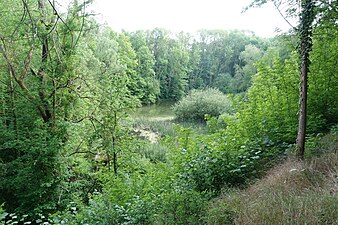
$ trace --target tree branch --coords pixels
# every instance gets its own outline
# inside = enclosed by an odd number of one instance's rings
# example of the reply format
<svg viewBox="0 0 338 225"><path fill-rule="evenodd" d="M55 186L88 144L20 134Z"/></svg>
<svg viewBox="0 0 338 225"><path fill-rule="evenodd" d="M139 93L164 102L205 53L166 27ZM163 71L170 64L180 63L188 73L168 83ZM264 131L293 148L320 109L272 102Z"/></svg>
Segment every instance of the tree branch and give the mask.
<svg viewBox="0 0 338 225"><path fill-rule="evenodd" d="M21 80L24 80L26 77L28 73L28 71L30 68L31 61L33 53L33 46L32 46L27 56L25 68L22 75L21 76Z"/></svg>
<svg viewBox="0 0 338 225"><path fill-rule="evenodd" d="M275 7L284 20L288 23L289 26L296 30L296 27L295 27L288 21L279 8L279 4L278 6L277 4L274 0L273 3Z"/></svg>

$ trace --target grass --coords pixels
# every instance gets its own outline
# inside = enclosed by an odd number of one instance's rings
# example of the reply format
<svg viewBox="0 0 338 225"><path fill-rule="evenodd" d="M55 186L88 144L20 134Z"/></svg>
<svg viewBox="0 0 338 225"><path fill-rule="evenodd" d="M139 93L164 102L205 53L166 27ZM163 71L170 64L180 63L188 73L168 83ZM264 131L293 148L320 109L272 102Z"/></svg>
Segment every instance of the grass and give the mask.
<svg viewBox="0 0 338 225"><path fill-rule="evenodd" d="M157 162L165 162L167 161L168 147L160 143L146 143L140 151L141 156L142 156L148 159L152 162L156 163Z"/></svg>
<svg viewBox="0 0 338 225"><path fill-rule="evenodd" d="M302 162L291 159L276 167L269 172L267 176L244 190L226 190L222 196L210 203L208 213L206 219L209 224L269 224L273 225L284 224L338 224L338 187L337 183L338 179L337 135L330 134L316 140L308 151L316 154L312 157L308 157L308 161Z"/></svg>

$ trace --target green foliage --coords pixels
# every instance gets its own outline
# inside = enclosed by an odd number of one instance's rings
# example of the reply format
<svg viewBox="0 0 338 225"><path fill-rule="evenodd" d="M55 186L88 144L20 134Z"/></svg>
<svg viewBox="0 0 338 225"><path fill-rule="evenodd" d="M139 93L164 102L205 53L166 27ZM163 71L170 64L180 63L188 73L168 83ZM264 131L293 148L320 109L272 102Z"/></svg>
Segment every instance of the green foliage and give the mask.
<svg viewBox="0 0 338 225"><path fill-rule="evenodd" d="M167 99L178 100L184 95L187 84L187 70L189 59L188 49L181 42L176 40L169 37L170 34L171 33L163 29L157 29L157 28L148 33L148 45L154 55L155 61L154 69L156 78L159 82L160 86L160 99Z"/></svg>
<svg viewBox="0 0 338 225"><path fill-rule="evenodd" d="M191 57L189 72L189 90L210 87L218 88L218 89L225 93L236 93L246 91L250 84L252 75L256 72L253 63L261 57L261 52L266 50L266 46L269 45L268 41L259 38L253 35L235 30L227 32L220 30L203 30L198 33L199 37L199 40L193 42L190 53Z"/></svg>
<svg viewBox="0 0 338 225"><path fill-rule="evenodd" d="M205 201L208 200L202 196L199 192L192 190L177 189L173 188L175 189L166 193L161 196L160 201L162 202L161 206L154 216L152 223L155 224L178 224L182 225L187 224L201 224L203 220L202 220L205 210Z"/></svg>
<svg viewBox="0 0 338 225"><path fill-rule="evenodd" d="M205 119L205 115L216 116L226 112L231 113L231 103L228 99L223 93L216 89L209 88L204 90L193 90L173 107L177 119L181 120L185 120L202 121Z"/></svg>
<svg viewBox="0 0 338 225"><path fill-rule="evenodd" d="M136 71L137 75L134 84L138 88L134 92L135 95L138 95L142 102L142 103L146 104L155 103L159 97L160 91L160 87L159 80L155 76L155 70L154 72L155 62L154 55L152 54L150 49L146 41L146 33L142 31L137 31L137 32L125 34L130 38L130 40L133 48L136 53L137 63Z"/></svg>
<svg viewBox="0 0 338 225"><path fill-rule="evenodd" d="M205 200L200 193L178 186L173 179L173 170L165 164L158 163L153 165L148 164L143 167L142 171L129 174L127 173L119 173L118 177L110 173L102 173L103 192L99 193L94 193L91 197L88 206L80 205L76 205L70 206L68 210L51 217L52 221L59 221L55 224L154 224L195 224L199 222L203 213Z"/></svg>
<svg viewBox="0 0 338 225"><path fill-rule="evenodd" d="M242 143L243 140L239 137L227 136L232 134L220 133L206 135L196 135L191 129L183 128L179 128L178 132L177 149L174 153L174 161L180 172L180 177L195 189L199 191L207 191L214 194L219 193L223 187L243 185L251 178L258 177L272 164L267 163L278 154L278 149L271 147L264 146L254 142L250 142Z"/></svg>
<svg viewBox="0 0 338 225"><path fill-rule="evenodd" d="M158 97L162 100L166 99L179 100L188 90L211 87L216 88L225 93L236 93L246 91L250 84L251 78L255 71L253 64L261 57L261 52L265 51L269 44L267 40L261 39L253 35L238 31L232 31L228 32L220 30L203 30L199 32L197 38L183 32L174 36L167 30L157 28L147 32L139 31L128 34L139 61L138 70L138 78L144 92L144 103L148 103L146 96L153 97L157 90L161 91ZM147 86L142 80L151 82ZM153 63L153 72L149 66Z"/></svg>
<svg viewBox="0 0 338 225"><path fill-rule="evenodd" d="M235 93L243 92L245 91L251 86L252 76L256 74L257 71L254 65L262 56L262 51L258 48L255 46L250 44L245 46L245 50L240 53L240 57L244 64L246 65L242 66L237 65L235 68L235 74L232 80L231 81L231 87Z"/></svg>
<svg viewBox="0 0 338 225"><path fill-rule="evenodd" d="M43 213L55 210L57 206L58 202L59 187L64 175L62 172L65 168L61 164L62 162L58 156L63 147L60 137L56 134L51 134L41 124L39 128L33 128L30 132L20 131L14 136L5 128L1 129L1 138L0 142L1 148L1 158L2 160L1 167L0 192L1 200L6 202L5 207L10 212L16 211L20 214L25 213L33 216L38 213Z"/></svg>
<svg viewBox="0 0 338 225"><path fill-rule="evenodd" d="M337 199L328 192L320 191L335 182L326 182L336 166L336 157L332 153L328 159L319 158L308 168L284 179L291 182L286 189L279 183L253 193L253 198L244 199L238 194L224 202L218 201L206 202L229 186L242 186L265 173L268 168L285 156L285 151L295 140L298 105L298 55L280 43L273 43L279 51L266 50L272 43L245 32L235 31L203 30L195 37L183 32L175 36L168 31L161 29L119 34L104 26L100 27L94 20L89 22L83 9L89 1L80 3L76 0L64 14L55 13L54 1L16 1L0 1L2 12L0 17L0 124L0 222L8 224L202 224L229 224L249 217L258 224L271 220L264 209L271 208L275 218L286 223L332 223L337 208L332 205ZM317 143L316 133L328 131L333 125L337 131L337 61L337 41L334 4L325 6L318 2L320 21L314 29L312 60L309 79L308 159L337 147L335 143L327 146L325 142L336 143L336 137L330 136ZM160 99L181 100L174 107L177 120L168 112L166 121L135 119L133 126L144 126L161 134L161 142L153 143L136 139L126 113L140 104L154 103ZM305 217L300 220L285 220L289 214L295 215L299 211ZM313 207L309 220L305 220L306 210ZM242 93L230 98L222 93ZM292 40L294 36L285 36L284 40ZM207 127L203 122L207 118ZM187 91L192 91L183 98Z"/></svg>
<svg viewBox="0 0 338 225"><path fill-rule="evenodd" d="M338 118L337 111L337 102L338 94L336 90L337 84L337 78L338 71L336 65L336 59L338 55L336 51L332 51L329 49L336 49L338 44L337 30L333 30L329 33L323 31L325 24L324 27L319 27L314 31L317 37L313 42L313 50L310 59L312 62L310 67L309 82L308 106L310 119L308 126L308 132L313 133L323 131L328 131L328 128L336 123Z"/></svg>
<svg viewBox="0 0 338 225"><path fill-rule="evenodd" d="M222 129L226 129L227 126L231 124L235 123L236 117L235 115L226 113L224 113L216 117L210 117L205 119L207 119L207 123L208 131L211 133L216 132Z"/></svg>
<svg viewBox="0 0 338 225"><path fill-rule="evenodd" d="M189 131L183 130L180 136L179 147L182 151L177 158L181 158L178 164L182 165L182 176L191 182L198 191L214 191L218 192L226 185L232 186L245 184L248 179L261 176L267 168L271 167L274 161L281 156L290 143L294 141L296 119L298 93L296 83L298 75L296 55L283 63L271 52L257 64L258 72L254 77L253 84L243 102L239 103L238 111L233 117L226 114L218 118L208 118L209 130L214 133L203 137L196 137ZM209 105L212 101L212 95L208 94L202 97L198 96L194 102L191 97L187 99L194 103L204 98ZM203 107L199 105L195 109L203 112ZM187 110L189 105L185 104L182 109ZM191 116L194 112L190 112L185 114Z"/></svg>
<svg viewBox="0 0 338 225"><path fill-rule="evenodd" d="M239 126L244 135L248 137L252 140L271 141L276 144L284 142L289 143L293 143L296 132L298 101L298 89L297 84L298 72L297 57L295 54L283 63L275 53L271 52L257 64L258 72L253 79L253 85L248 91L247 98L247 102L243 104L243 108L236 116L240 121Z"/></svg>

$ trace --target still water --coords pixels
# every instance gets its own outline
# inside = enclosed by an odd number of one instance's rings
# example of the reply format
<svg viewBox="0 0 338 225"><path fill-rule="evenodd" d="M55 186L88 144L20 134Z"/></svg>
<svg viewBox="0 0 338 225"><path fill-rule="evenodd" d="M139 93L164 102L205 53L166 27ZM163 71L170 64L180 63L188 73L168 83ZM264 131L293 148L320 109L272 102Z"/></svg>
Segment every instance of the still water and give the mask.
<svg viewBox="0 0 338 225"><path fill-rule="evenodd" d="M161 102L156 104L144 106L140 108L135 109L135 111L131 113L131 116L136 119L144 119L152 121L160 121L171 120L175 118L174 111L173 113L172 107L175 103L171 101L164 101L166 102Z"/></svg>

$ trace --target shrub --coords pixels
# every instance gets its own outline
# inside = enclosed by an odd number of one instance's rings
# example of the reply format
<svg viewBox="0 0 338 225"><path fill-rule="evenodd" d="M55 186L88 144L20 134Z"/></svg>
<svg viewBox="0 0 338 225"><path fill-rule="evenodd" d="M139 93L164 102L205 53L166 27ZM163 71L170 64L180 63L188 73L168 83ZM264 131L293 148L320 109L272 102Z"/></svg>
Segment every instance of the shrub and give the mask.
<svg viewBox="0 0 338 225"><path fill-rule="evenodd" d="M171 153L176 165L179 169L181 178L186 181L198 191L203 192L203 191L210 192L215 194L219 193L224 186L240 186L244 185L251 179L262 176L274 161L279 159L275 156L281 154L279 149L271 146L267 147L260 143L251 141L244 141L237 137L226 133L222 134L222 139L218 142L219 133L211 134L207 135L194 133L190 128L178 127L177 131L178 135L176 146L176 150L172 149Z"/></svg>
<svg viewBox="0 0 338 225"><path fill-rule="evenodd" d="M203 121L206 114L213 116L217 116L221 114L226 112L231 113L231 103L229 99L222 92L217 89L211 88L201 90L193 90L186 96L184 98L174 105L173 110L178 120L184 120Z"/></svg>

